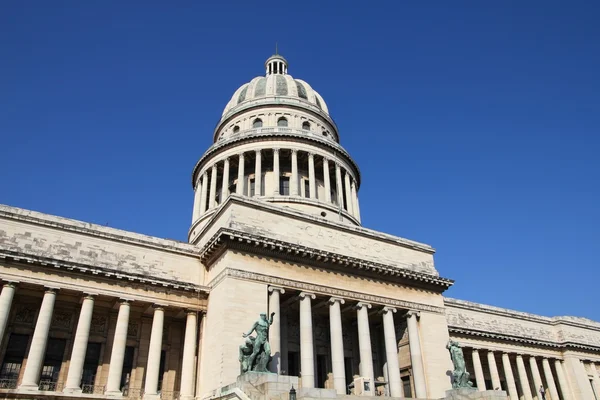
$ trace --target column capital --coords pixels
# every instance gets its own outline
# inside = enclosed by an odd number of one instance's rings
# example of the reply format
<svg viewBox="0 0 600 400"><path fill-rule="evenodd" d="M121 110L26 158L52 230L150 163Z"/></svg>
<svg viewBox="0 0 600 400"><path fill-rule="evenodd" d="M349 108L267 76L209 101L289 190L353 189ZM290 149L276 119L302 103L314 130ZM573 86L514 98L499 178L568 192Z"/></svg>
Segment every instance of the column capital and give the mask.
<svg viewBox="0 0 600 400"><path fill-rule="evenodd" d="M297 154L298 152L298 150L296 149L291 149L291 153L293 154Z"/></svg>
<svg viewBox="0 0 600 400"><path fill-rule="evenodd" d="M207 179L208 177L208 170L204 170L206 171L203 171L202 176L203 174L203 179Z"/></svg>
<svg viewBox="0 0 600 400"><path fill-rule="evenodd" d="M337 302L341 305L345 304L345 300L341 298L337 297L330 297L328 301L329 304L333 304Z"/></svg>
<svg viewBox="0 0 600 400"><path fill-rule="evenodd" d="M280 150L281 149L277 147L272 149L274 153L274 154L278 154Z"/></svg>
<svg viewBox="0 0 600 400"><path fill-rule="evenodd" d="M272 292L271 293L275 291L280 292L278 293L283 294L285 293L285 289L281 287L275 286L269 286L268 288L268 292Z"/></svg>
<svg viewBox="0 0 600 400"><path fill-rule="evenodd" d="M420 317L420 311L413 310L409 310L403 315L408 318L415 316L418 320Z"/></svg>
<svg viewBox="0 0 600 400"><path fill-rule="evenodd" d="M218 161L214 163L211 168L212 168L213 172L214 171L217 169L217 165Z"/></svg>
<svg viewBox="0 0 600 400"><path fill-rule="evenodd" d="M224 158L223 161L225 162L229 162L230 158L230 156L228 156Z"/></svg>
<svg viewBox="0 0 600 400"><path fill-rule="evenodd" d="M330 159L328 157L324 156L322 156L323 160L323 162L328 164L330 161Z"/></svg>
<svg viewBox="0 0 600 400"><path fill-rule="evenodd" d="M261 154L262 149L256 149L255 152L257 154Z"/></svg>
<svg viewBox="0 0 600 400"><path fill-rule="evenodd" d="M82 300L87 300L85 299L94 300L97 295L98 297L98 294L96 293L84 293L83 297L82 295Z"/></svg>
<svg viewBox="0 0 600 400"><path fill-rule="evenodd" d="M3 285L3 287L9 287L14 289L18 286L19 282L17 281L6 281Z"/></svg>
<svg viewBox="0 0 600 400"><path fill-rule="evenodd" d="M237 154L240 159L244 159L244 152L241 152Z"/></svg>
<svg viewBox="0 0 600 400"><path fill-rule="evenodd" d="M126 298L119 298L119 300L118 300L121 305L125 304L129 304L133 302L133 300Z"/></svg>
<svg viewBox="0 0 600 400"><path fill-rule="evenodd" d="M384 306L381 310L380 312L382 313L386 313L390 312L393 313L397 313L397 308L389 306Z"/></svg>
<svg viewBox="0 0 600 400"><path fill-rule="evenodd" d="M313 152L308 152L308 155L309 159L312 158L314 158L315 153Z"/></svg>
<svg viewBox="0 0 600 400"><path fill-rule="evenodd" d="M59 288L55 287L45 287L44 290L46 294L56 294L59 290Z"/></svg>
<svg viewBox="0 0 600 400"><path fill-rule="evenodd" d="M194 315L199 314L200 314L203 312L199 310L189 309L189 308L184 310L187 315L194 314Z"/></svg>
<svg viewBox="0 0 600 400"><path fill-rule="evenodd" d="M164 311L166 307L165 305L161 304L153 304L152 307L155 311Z"/></svg>
<svg viewBox="0 0 600 400"><path fill-rule="evenodd" d="M356 309L363 309L361 308L366 307L367 309L371 309L372 307L373 306L369 303L363 302L358 302L355 306Z"/></svg>
<svg viewBox="0 0 600 400"><path fill-rule="evenodd" d="M307 292L301 292L298 296L302 299L307 298L307 297L314 300L316 297L317 296L313 293Z"/></svg>

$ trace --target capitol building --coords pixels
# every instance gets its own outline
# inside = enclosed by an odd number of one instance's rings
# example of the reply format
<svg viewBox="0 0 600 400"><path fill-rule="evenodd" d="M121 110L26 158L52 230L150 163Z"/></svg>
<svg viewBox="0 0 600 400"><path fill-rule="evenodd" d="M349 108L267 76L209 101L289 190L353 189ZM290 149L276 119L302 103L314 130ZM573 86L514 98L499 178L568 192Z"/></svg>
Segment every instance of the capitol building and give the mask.
<svg viewBox="0 0 600 400"><path fill-rule="evenodd" d="M453 364L447 346L450 340L460 343L474 387L481 391L504 391L510 400L600 400L600 322L574 317L547 317L444 297L453 280L437 273L432 246L369 229L361 226L359 166L340 144L341 133L330 115L325 99L307 83L290 75L286 59L276 53L265 62L265 73L238 88L226 105L213 134L213 143L199 159L192 171L193 211L187 242L163 239L9 206L0 206L0 399L118 398L155 400L256 399L262 387L272 390L267 398L285 400L292 385L297 389L297 399L340 398L347 396L382 396L396 398L441 399L451 387ZM269 367L275 380L250 384L240 379L239 347L245 342L242 336L263 313L275 313L269 339L273 358Z"/></svg>

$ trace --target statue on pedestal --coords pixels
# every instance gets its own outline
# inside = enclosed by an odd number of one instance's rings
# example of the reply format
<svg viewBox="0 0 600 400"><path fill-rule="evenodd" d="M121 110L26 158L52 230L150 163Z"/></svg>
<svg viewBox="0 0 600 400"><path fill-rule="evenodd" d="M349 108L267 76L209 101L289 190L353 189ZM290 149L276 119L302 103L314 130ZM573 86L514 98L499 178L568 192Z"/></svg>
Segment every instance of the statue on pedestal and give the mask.
<svg viewBox="0 0 600 400"><path fill-rule="evenodd" d="M454 389L463 388L472 388L473 384L470 380L470 374L466 371L466 367L463 352L459 343L452 340L450 340L447 345L447 349L449 350L451 358L453 363L454 369L452 373L452 385Z"/></svg>
<svg viewBox="0 0 600 400"><path fill-rule="evenodd" d="M244 344L239 347L239 359L241 366L242 373L251 371L260 372L269 372L267 366L271 358L271 348L268 340L269 336L269 328L273 321L274 312L273 311L268 319L266 313L261 313L258 321L254 323L250 330L242 335L246 340ZM253 332L256 332L256 337L250 336Z"/></svg>

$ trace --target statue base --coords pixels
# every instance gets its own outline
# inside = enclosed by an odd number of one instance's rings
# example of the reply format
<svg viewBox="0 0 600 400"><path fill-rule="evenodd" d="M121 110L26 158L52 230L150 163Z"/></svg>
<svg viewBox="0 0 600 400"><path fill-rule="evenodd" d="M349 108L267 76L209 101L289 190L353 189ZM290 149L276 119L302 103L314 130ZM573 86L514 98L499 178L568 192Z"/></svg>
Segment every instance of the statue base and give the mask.
<svg viewBox="0 0 600 400"><path fill-rule="evenodd" d="M504 400L508 397L506 391L494 390L478 391L476 388L460 388L446 391L446 396L443 400Z"/></svg>

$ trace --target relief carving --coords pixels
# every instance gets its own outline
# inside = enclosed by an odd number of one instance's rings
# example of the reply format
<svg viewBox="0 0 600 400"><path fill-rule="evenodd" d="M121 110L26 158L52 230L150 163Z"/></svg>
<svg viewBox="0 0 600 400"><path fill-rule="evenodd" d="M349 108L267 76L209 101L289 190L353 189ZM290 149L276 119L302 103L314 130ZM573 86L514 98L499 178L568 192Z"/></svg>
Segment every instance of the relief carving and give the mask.
<svg viewBox="0 0 600 400"><path fill-rule="evenodd" d="M56 311L53 315L51 325L52 328L63 329L67 329L67 330L71 328L72 313L63 311Z"/></svg>
<svg viewBox="0 0 600 400"><path fill-rule="evenodd" d="M91 322L90 333L102 335L106 333L107 316L93 316Z"/></svg>
<svg viewBox="0 0 600 400"><path fill-rule="evenodd" d="M138 333L138 323L136 322L130 322L128 326L128 332L127 334L128 336L137 337Z"/></svg>
<svg viewBox="0 0 600 400"><path fill-rule="evenodd" d="M31 325L33 324L36 315L36 311L31 307L27 306L22 306L15 314L14 322L17 323Z"/></svg>

